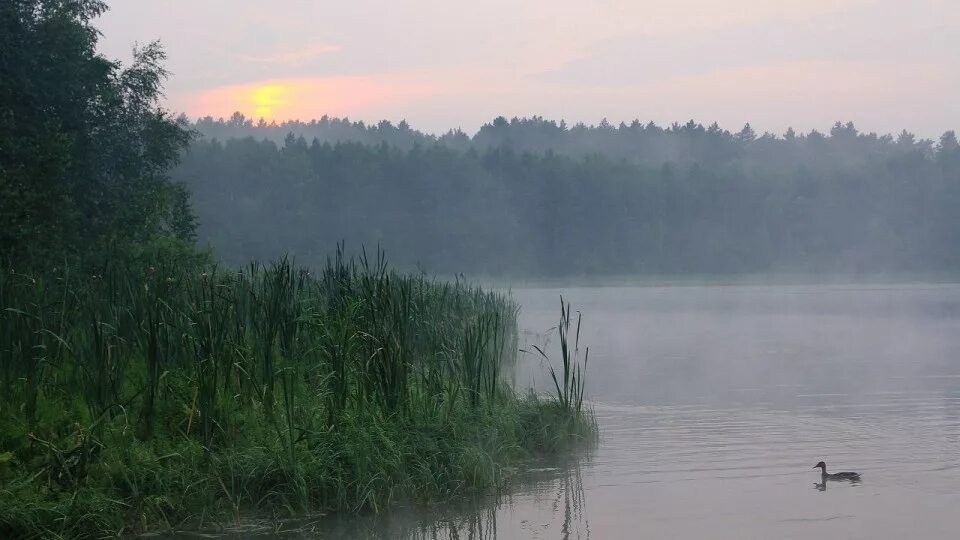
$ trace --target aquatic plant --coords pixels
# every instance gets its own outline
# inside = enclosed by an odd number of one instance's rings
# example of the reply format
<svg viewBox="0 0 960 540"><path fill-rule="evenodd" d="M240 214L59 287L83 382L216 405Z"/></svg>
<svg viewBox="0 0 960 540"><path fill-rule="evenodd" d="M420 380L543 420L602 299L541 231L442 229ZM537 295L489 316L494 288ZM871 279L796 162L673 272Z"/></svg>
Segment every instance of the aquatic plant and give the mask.
<svg viewBox="0 0 960 540"><path fill-rule="evenodd" d="M380 510L399 500L427 500L503 485L516 463L535 452L558 451L560 439L577 438L569 429L547 426L581 414L583 376L577 364L555 379L564 383L556 401L516 395L505 379L515 363L517 307L508 297L457 281L450 283L390 271L382 252L350 260L341 249L317 275L285 258L269 265L252 264L241 271L158 259L143 267L116 262L89 276L65 269L32 274L7 270L0 282L0 537L79 537L123 534L139 530L235 519L251 510L291 516L306 511Z"/></svg>
<svg viewBox="0 0 960 540"><path fill-rule="evenodd" d="M548 364L551 377L555 387L557 401L562 411L574 416L579 416L582 410L585 386L585 373L589 359L589 347L585 350L581 366L579 342L582 315L579 311L573 336L573 348L570 347L571 317L572 310L569 303L565 303L561 295L560 302L560 320L556 328L559 336L560 354L562 366L559 375L549 357L539 345L532 346Z"/></svg>

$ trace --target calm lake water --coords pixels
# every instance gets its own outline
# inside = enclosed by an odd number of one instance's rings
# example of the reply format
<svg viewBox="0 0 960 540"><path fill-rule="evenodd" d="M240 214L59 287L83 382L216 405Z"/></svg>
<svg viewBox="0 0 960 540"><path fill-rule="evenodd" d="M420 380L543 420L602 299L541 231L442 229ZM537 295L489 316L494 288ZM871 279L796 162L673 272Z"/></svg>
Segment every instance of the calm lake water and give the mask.
<svg viewBox="0 0 960 540"><path fill-rule="evenodd" d="M525 289L512 293L522 306L523 342L543 344L558 315L560 293L584 314L581 343L591 347L587 386L602 430L600 446L588 456L536 472L506 496L442 510L401 512L376 518L317 522L312 538L482 538L486 539L619 538L737 539L836 538L892 539L960 537L960 324L960 285L904 286L770 286ZM822 459L831 471L854 470L864 474L861 484L829 483L823 489L813 465ZM540 361L528 355L519 362L518 384L542 386L548 380Z"/></svg>

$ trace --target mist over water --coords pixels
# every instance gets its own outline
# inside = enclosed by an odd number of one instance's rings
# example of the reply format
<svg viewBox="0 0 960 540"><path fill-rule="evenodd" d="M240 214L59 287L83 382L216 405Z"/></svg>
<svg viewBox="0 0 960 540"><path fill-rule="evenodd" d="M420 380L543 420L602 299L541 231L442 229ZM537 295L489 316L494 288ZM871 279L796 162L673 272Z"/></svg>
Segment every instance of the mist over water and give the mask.
<svg viewBox="0 0 960 540"><path fill-rule="evenodd" d="M517 291L526 327L542 327L551 320L559 292L584 312L583 341L591 345L590 387L603 433L603 443L583 472L590 527L593 538L649 538L796 538L817 535L833 538L951 538L960 530L951 510L960 500L960 316L960 286L908 285L903 286L822 286L615 288ZM828 483L824 492L813 488L820 475L810 467L823 458L831 471L856 470L865 475L862 484Z"/></svg>
<svg viewBox="0 0 960 540"><path fill-rule="evenodd" d="M520 323L528 344L545 342L545 330L556 324L560 293L584 314L580 343L590 346L589 392L601 429L601 442L595 452L535 470L502 497L482 499L460 507L404 511L379 517L317 522L314 534L345 538L730 538L956 538L960 525L954 514L960 495L960 285L774 286L523 289L512 292L522 306ZM520 361L517 384L547 389L550 383L541 361L526 354ZM824 459L829 471L856 470L864 476L862 483L830 482L823 486L813 464Z"/></svg>
<svg viewBox="0 0 960 540"><path fill-rule="evenodd" d="M522 307L522 325L529 331L552 327L561 294L584 314L581 342L591 347L590 391L596 400L645 405L721 404L801 405L811 396L845 399L869 394L940 389L951 376L960 375L960 342L956 337L960 315L960 298L955 285L833 285L825 286L742 286L534 289L513 292ZM533 368L519 377L542 383ZM527 339L539 339L528 332Z"/></svg>

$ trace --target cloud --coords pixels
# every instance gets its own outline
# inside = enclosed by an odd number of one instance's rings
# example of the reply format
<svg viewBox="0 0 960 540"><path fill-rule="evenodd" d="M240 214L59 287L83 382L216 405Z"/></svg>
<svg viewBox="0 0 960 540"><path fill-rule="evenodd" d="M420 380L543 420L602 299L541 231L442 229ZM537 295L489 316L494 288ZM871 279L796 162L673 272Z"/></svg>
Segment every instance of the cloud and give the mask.
<svg viewBox="0 0 960 540"><path fill-rule="evenodd" d="M336 45L328 44L317 44L300 49L281 52L262 56L254 55L239 55L240 59L248 62L265 64L292 66L309 61L321 55L339 51L340 47Z"/></svg>
<svg viewBox="0 0 960 540"><path fill-rule="evenodd" d="M633 86L727 70L774 64L824 62L912 64L938 63L960 69L960 57L953 53L960 45L960 39L943 20L921 10L910 17L895 9L880 9L885 3L862 6L839 13L823 14L802 20L786 18L741 24L673 36L628 33L596 42L590 51L554 69L532 73L531 77L548 83L587 86Z"/></svg>

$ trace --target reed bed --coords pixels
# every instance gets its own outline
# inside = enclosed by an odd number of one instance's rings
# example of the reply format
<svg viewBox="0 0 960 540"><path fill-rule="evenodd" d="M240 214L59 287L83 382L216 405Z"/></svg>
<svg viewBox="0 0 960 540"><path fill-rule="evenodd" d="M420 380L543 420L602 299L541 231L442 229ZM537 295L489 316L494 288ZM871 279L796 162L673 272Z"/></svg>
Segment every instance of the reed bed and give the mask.
<svg viewBox="0 0 960 540"><path fill-rule="evenodd" d="M0 537L91 537L231 521L253 513L281 517L321 511L378 511L398 502L436 500L467 491L501 487L520 461L536 452L555 452L571 440L589 437L596 427L581 409L582 373L565 380L557 398L518 397L506 382L517 356L516 306L508 297L460 282L447 283L391 271L382 253L351 259L339 251L315 274L284 259L269 265L252 264L241 271L157 260L144 268L117 263L90 275L59 268L42 274L0 272Z"/></svg>

